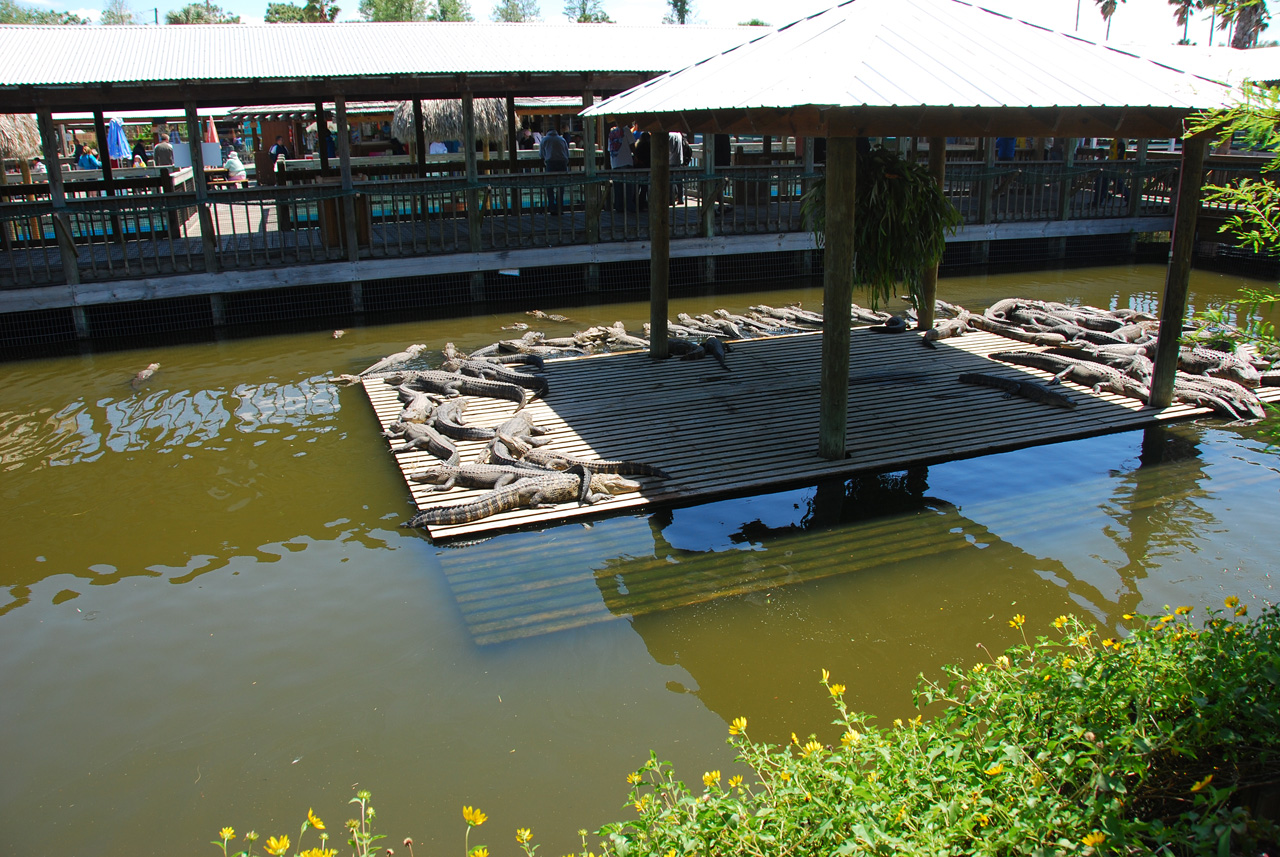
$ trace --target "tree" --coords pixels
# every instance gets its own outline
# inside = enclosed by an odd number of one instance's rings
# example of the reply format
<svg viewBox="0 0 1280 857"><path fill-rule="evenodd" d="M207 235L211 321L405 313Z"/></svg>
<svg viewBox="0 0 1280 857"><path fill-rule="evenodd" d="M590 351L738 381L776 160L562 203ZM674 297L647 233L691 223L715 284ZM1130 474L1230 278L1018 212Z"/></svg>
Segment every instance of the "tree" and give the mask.
<svg viewBox="0 0 1280 857"><path fill-rule="evenodd" d="M443 21L470 22L474 20L469 4L466 0L437 0L432 5L427 16L428 21Z"/></svg>
<svg viewBox="0 0 1280 857"><path fill-rule="evenodd" d="M104 25L131 25L136 23L136 18L127 0L107 0L100 21Z"/></svg>
<svg viewBox="0 0 1280 857"><path fill-rule="evenodd" d="M600 0L565 0L564 15L571 20L580 23L613 23L612 19L604 11Z"/></svg>
<svg viewBox="0 0 1280 857"><path fill-rule="evenodd" d="M739 22L738 26L753 26L770 27L770 24L758 18L754 18L743 22Z"/></svg>
<svg viewBox="0 0 1280 857"><path fill-rule="evenodd" d="M500 0L493 10L492 19L499 22L531 22L539 20L540 12L537 0Z"/></svg>
<svg viewBox="0 0 1280 857"><path fill-rule="evenodd" d="M667 0L668 6L668 13L662 18L662 23L667 24L677 24L684 25L692 22L693 16L693 11L692 0Z"/></svg>
<svg viewBox="0 0 1280 857"><path fill-rule="evenodd" d="M340 10L339 6L326 4L323 0L309 0L303 7L291 2L268 3L264 19L264 23L326 23L333 22Z"/></svg>
<svg viewBox="0 0 1280 857"><path fill-rule="evenodd" d="M82 25L89 24L88 20L70 12L61 12L39 9L20 5L12 0L0 0L0 24L41 25Z"/></svg>
<svg viewBox="0 0 1280 857"><path fill-rule="evenodd" d="M375 22L398 21L427 21L427 0L360 0L359 13L365 20Z"/></svg>
<svg viewBox="0 0 1280 857"><path fill-rule="evenodd" d="M230 15L227 11L207 0L203 2L193 2L178 10L166 12L165 18L166 24L173 25L204 24L240 24L240 15Z"/></svg>
<svg viewBox="0 0 1280 857"><path fill-rule="evenodd" d="M1095 0L1107 25L1106 37L1109 38L1111 19L1117 8L1119 2L1125 2L1125 0Z"/></svg>
<svg viewBox="0 0 1280 857"><path fill-rule="evenodd" d="M1256 47L1260 32L1267 27L1269 15L1264 0L1234 0L1219 4L1219 29L1226 29L1234 24L1231 41L1231 47L1241 49Z"/></svg>

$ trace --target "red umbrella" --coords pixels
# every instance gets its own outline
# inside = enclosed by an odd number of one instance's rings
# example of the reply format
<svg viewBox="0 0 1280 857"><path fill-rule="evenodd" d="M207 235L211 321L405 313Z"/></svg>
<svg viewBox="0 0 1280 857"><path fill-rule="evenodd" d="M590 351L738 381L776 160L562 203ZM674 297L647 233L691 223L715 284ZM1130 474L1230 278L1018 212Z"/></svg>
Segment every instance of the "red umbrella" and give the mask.
<svg viewBox="0 0 1280 857"><path fill-rule="evenodd" d="M207 128L205 133L204 142L215 143L219 142L219 141L212 117L207 120Z"/></svg>

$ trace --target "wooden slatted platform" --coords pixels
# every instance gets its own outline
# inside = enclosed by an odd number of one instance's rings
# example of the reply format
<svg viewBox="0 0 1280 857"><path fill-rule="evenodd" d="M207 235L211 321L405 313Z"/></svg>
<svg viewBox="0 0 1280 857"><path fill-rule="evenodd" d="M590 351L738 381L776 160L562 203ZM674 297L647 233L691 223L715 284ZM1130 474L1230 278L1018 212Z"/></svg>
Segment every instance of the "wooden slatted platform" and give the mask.
<svg viewBox="0 0 1280 857"><path fill-rule="evenodd" d="M642 492L619 496L596 506L569 505L509 512L469 524L428 528L435 541L484 535L531 526L546 526L656 504L685 503L812 483L825 478L901 468L1120 431L1208 414L1207 410L1179 404L1160 410L1114 394L1095 394L1068 382L1062 388L1079 403L1073 411L1004 396L997 390L958 383L957 376L968 371L1047 380L1048 374L989 360L991 352L1022 349L1027 346L993 334L975 333L939 342L936 350L923 347L917 334L882 334L865 328L852 330L847 460L830 462L816 456L819 401L820 333L734 342L727 372L710 359L654 361L641 351L548 361L546 368L551 394L526 406L530 417L550 431L550 449L578 457L645 461L671 473L670 480L642 479ZM395 456L418 507L469 501L483 491L455 489L444 493L408 480L409 475L439 463L425 451ZM384 430L401 410L393 388L381 381L367 381L364 386ZM515 411L512 403L472 398L466 416L471 425L495 426ZM462 461L476 461L484 444L459 443ZM1280 401L1280 388L1263 389L1264 397Z"/></svg>

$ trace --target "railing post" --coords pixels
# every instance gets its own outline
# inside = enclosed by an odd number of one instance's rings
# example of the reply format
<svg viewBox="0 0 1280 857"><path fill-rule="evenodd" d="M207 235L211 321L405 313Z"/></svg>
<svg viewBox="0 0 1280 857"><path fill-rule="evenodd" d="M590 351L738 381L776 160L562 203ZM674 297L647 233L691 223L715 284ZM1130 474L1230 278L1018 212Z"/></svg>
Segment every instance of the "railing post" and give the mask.
<svg viewBox="0 0 1280 857"><path fill-rule="evenodd" d="M482 248L482 214L479 209L478 174L474 106L474 93L467 91L462 94L461 102L462 108L465 177L467 185L464 196L468 229L468 241L471 252L478 253ZM485 280L483 271L476 271L471 274L471 292L473 300L485 300Z"/></svg>
<svg viewBox="0 0 1280 857"><path fill-rule="evenodd" d="M984 147L984 172L980 183L979 224L986 225L992 222L994 180L993 175L996 163L996 150L994 138L987 137L982 139ZM977 248L978 264L986 264L989 259L990 241L979 241Z"/></svg>
<svg viewBox="0 0 1280 857"><path fill-rule="evenodd" d="M1148 142L1145 138L1137 141L1135 166L1131 171L1129 205L1128 216L1133 217L1139 216L1143 197L1145 178L1144 174L1147 161L1147 154Z"/></svg>
<svg viewBox="0 0 1280 857"><path fill-rule="evenodd" d="M708 239L713 238L715 233L714 220L715 206L718 196L715 192L716 182L714 156L715 144L714 135L702 134L702 144L703 171L705 178L701 184L699 211L701 236ZM703 282L711 283L716 280L716 256L708 252L703 258Z"/></svg>
<svg viewBox="0 0 1280 857"><path fill-rule="evenodd" d="M41 136L42 148L45 160L52 212L51 218L55 236L59 249L64 277L70 290L72 303L71 312L77 337L83 339L88 338L90 332L84 308L76 304L76 288L80 283L80 274L78 264L78 252L71 229L64 189L60 154L49 107L37 111L37 121Z"/></svg>
<svg viewBox="0 0 1280 857"><path fill-rule="evenodd" d="M1059 200L1057 219L1063 221L1070 219L1077 139L1073 138L1066 138L1063 153L1063 176L1060 181ZM1067 241L1066 237L1055 239L1054 256L1057 261L1065 260Z"/></svg>
<svg viewBox="0 0 1280 857"><path fill-rule="evenodd" d="M200 131L196 105L195 101L187 101L184 106L198 214L201 226L201 236L205 270L210 273L218 271L217 254L217 236L212 214L209 207L208 190L204 169L202 146L203 136Z"/></svg>
<svg viewBox="0 0 1280 857"><path fill-rule="evenodd" d="M583 123L585 220L586 238L588 244L598 244L600 239L602 200L599 187L596 182L597 175L596 152L596 121L589 120ZM598 291L600 270L598 262L587 263L585 274L586 288L590 291ZM584 109L590 107L593 102L593 93L589 90L583 92L582 101Z"/></svg>
<svg viewBox="0 0 1280 857"><path fill-rule="evenodd" d="M335 123L337 127L341 187L343 192L341 210L348 261L355 263L359 261L359 250L357 230L357 200L355 195L351 164L350 136L347 119L345 95L340 92L334 95L335 111ZM352 311L357 314L363 312L363 302L362 283L353 280L349 285Z"/></svg>
<svg viewBox="0 0 1280 857"><path fill-rule="evenodd" d="M658 360L669 357L667 319L669 303L670 203L670 168L665 147L666 130L656 129L651 132L651 141L661 141L661 147L655 143L650 161L649 226L651 252L650 261L650 356Z"/></svg>

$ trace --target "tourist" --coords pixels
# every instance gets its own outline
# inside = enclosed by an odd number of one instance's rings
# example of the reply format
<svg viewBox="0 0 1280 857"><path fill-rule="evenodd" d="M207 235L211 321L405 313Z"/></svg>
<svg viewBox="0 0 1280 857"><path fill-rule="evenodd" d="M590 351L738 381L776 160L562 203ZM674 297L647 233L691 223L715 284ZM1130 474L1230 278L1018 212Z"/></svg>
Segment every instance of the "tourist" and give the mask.
<svg viewBox="0 0 1280 857"><path fill-rule="evenodd" d="M635 168L647 171L651 168L651 144L652 140L650 132L646 131L641 134L634 147L633 158ZM638 208L642 211L647 210L648 196L648 184L641 184L638 191Z"/></svg>
<svg viewBox="0 0 1280 857"><path fill-rule="evenodd" d="M99 160L93 153L88 145L82 145L78 161L78 167L82 170L100 170L102 166Z"/></svg>
<svg viewBox="0 0 1280 857"><path fill-rule="evenodd" d="M611 169L632 169L634 165L632 137L625 123L619 118L608 133L607 142ZM632 184L616 180L613 184L613 210L617 212L635 209L635 188Z"/></svg>
<svg viewBox="0 0 1280 857"><path fill-rule="evenodd" d="M558 133L557 129L552 127L543 138L539 150L546 172L551 173L564 173L568 171L569 157L569 146L563 137ZM548 209L551 214L559 214L563 204L563 186L558 183L553 186L548 184Z"/></svg>
<svg viewBox="0 0 1280 857"><path fill-rule="evenodd" d="M517 149L522 150L533 150L535 146L532 129L526 127L521 130L517 140Z"/></svg>
<svg viewBox="0 0 1280 857"><path fill-rule="evenodd" d="M155 145L153 152L153 161L156 167L161 167L170 166L174 165L174 151L172 146L169 141L171 136L165 132L160 135L160 142Z"/></svg>
<svg viewBox="0 0 1280 857"><path fill-rule="evenodd" d="M276 162L282 158L289 160L293 158L293 153L285 142L283 135L278 135L274 145L269 149L269 153Z"/></svg>
<svg viewBox="0 0 1280 857"><path fill-rule="evenodd" d="M30 168L31 174L45 174L46 170L45 165L39 157L33 159Z"/></svg>
<svg viewBox="0 0 1280 857"><path fill-rule="evenodd" d="M246 169L239 157L238 153L233 148L228 154L223 165L227 169L228 177L228 181L242 186L247 184L247 176Z"/></svg>
<svg viewBox="0 0 1280 857"><path fill-rule="evenodd" d="M680 131L671 131L668 135L668 162L671 167L677 167L684 166L690 163L692 156L692 149ZM671 205L683 203L683 182L674 178L671 184Z"/></svg>

